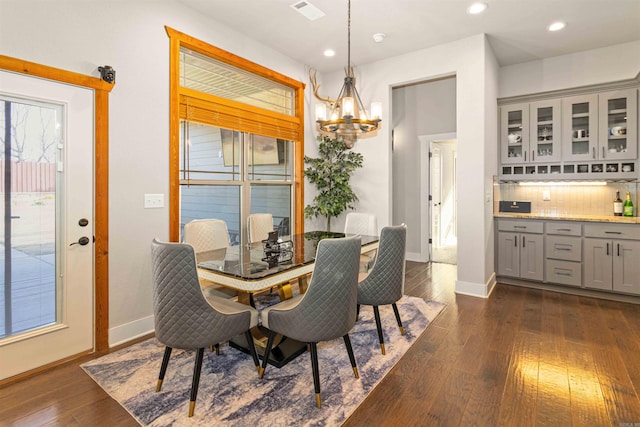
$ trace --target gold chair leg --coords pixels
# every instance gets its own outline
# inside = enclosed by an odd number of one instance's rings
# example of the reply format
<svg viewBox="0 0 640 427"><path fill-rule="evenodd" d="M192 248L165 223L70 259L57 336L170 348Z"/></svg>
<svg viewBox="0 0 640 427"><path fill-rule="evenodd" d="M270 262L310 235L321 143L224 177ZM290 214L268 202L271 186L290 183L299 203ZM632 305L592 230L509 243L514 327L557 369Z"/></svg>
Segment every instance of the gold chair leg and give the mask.
<svg viewBox="0 0 640 427"><path fill-rule="evenodd" d="M163 385L163 380L159 379L157 382L156 392L160 392L161 391L162 383Z"/></svg>
<svg viewBox="0 0 640 427"><path fill-rule="evenodd" d="M195 407L195 401L190 401L189 408L189 412L188 416L191 417L193 416Z"/></svg>
<svg viewBox="0 0 640 427"><path fill-rule="evenodd" d="M321 408L321 395L320 393L316 393L315 395L316 399L316 406L319 408Z"/></svg>

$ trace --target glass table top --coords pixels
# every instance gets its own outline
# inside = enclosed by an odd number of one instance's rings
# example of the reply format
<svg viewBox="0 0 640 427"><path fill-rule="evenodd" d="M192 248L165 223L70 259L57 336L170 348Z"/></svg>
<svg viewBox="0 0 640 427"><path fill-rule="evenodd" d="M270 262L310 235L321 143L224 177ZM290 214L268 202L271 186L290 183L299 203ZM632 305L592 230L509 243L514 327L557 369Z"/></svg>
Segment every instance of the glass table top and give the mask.
<svg viewBox="0 0 640 427"><path fill-rule="evenodd" d="M280 259L286 259L279 262L268 262L266 256L263 242L254 243L249 246L232 246L227 248L203 252L196 255L197 267L217 273L246 280L258 280L294 268L313 263L315 258L318 242L326 238L339 238L351 236L343 233L315 231L282 237L282 246L286 248L285 252L291 251ZM377 242L380 237L361 235L361 245L365 246Z"/></svg>

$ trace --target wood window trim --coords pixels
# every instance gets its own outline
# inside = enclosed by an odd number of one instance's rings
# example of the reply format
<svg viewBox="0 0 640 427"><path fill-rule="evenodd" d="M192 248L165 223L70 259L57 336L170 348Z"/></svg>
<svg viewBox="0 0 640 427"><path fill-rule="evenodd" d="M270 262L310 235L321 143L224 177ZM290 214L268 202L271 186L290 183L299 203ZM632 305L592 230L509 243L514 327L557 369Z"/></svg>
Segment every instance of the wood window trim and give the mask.
<svg viewBox="0 0 640 427"><path fill-rule="evenodd" d="M170 41L170 136L169 171L170 175L169 196L170 222L169 236L171 241L179 241L180 182L179 178L180 120L181 96L190 95L193 99L197 98L204 103L209 102L213 105L223 106L227 111L235 111L237 115L248 118L254 118L258 115L265 119L293 129L291 135L295 145L294 174L294 205L295 233L304 233L304 183L303 179L304 161L304 94L305 84L262 66L187 35L165 25ZM206 94L180 87L180 50L182 46L208 57L229 64L294 89L294 116L287 116Z"/></svg>
<svg viewBox="0 0 640 427"><path fill-rule="evenodd" d="M95 239L94 250L95 262L94 299L95 303L94 314L94 351L97 352L109 349L109 298L108 255L109 241L108 224L109 204L108 200L109 192L108 182L109 174L109 142L108 138L109 108L109 93L115 86L95 77L47 66L11 57L0 55L0 69L87 88L94 90L95 164L94 210L95 220Z"/></svg>

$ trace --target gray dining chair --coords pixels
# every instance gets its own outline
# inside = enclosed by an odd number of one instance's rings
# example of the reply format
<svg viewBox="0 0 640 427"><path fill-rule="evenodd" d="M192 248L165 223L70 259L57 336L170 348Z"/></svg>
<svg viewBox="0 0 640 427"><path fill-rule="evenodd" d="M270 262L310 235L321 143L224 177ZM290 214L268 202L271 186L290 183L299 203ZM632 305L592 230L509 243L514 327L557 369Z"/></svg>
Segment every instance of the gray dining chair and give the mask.
<svg viewBox="0 0 640 427"><path fill-rule="evenodd" d="M259 314L254 308L227 299L216 297L205 297L200 287L197 274L193 247L186 244L161 242L154 238L151 245L155 334L159 342L165 345L165 349L156 390L160 391L164 379L172 349L196 350L196 355L190 397L189 417L193 416L205 348L226 341L240 334L244 334L257 371L261 372L250 329L258 325Z"/></svg>
<svg viewBox="0 0 640 427"><path fill-rule="evenodd" d="M398 326L402 335L405 333L396 303L402 297L404 290L406 241L406 225L384 227L381 232L377 256L370 272L359 284L357 301L358 315L361 305L372 305L382 354L386 354L380 316L378 307L382 305L392 305Z"/></svg>
<svg viewBox="0 0 640 427"><path fill-rule="evenodd" d="M378 235L377 218L374 214L358 212L351 212L346 215L344 231L345 235L361 235L376 236ZM376 250L373 250L360 255L360 270L363 272L368 272L375 260Z"/></svg>
<svg viewBox="0 0 640 427"><path fill-rule="evenodd" d="M270 330L262 362L261 377L266 369L267 361L276 335L279 334L309 344L317 408L321 408L320 383L317 350L317 343L342 337L344 341L355 378L359 378L356 362L348 333L355 326L360 246L360 238L355 236L346 238L321 240L318 245L313 276L305 293L265 309L261 313L262 325Z"/></svg>

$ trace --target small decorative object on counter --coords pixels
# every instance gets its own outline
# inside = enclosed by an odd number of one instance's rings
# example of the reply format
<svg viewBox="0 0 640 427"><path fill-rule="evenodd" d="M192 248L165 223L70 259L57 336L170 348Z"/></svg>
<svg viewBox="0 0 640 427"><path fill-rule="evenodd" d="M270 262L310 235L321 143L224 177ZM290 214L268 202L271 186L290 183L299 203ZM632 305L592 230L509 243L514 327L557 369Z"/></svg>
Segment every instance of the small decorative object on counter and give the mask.
<svg viewBox="0 0 640 427"><path fill-rule="evenodd" d="M620 197L620 191L616 189L616 196L613 202L613 211L615 216L622 216L623 212L623 202L621 198Z"/></svg>
<svg viewBox="0 0 640 427"><path fill-rule="evenodd" d="M624 216L630 216L630 217L634 216L634 208L633 203L631 199L630 192L626 192L626 199L624 203L623 213L624 211Z"/></svg>

